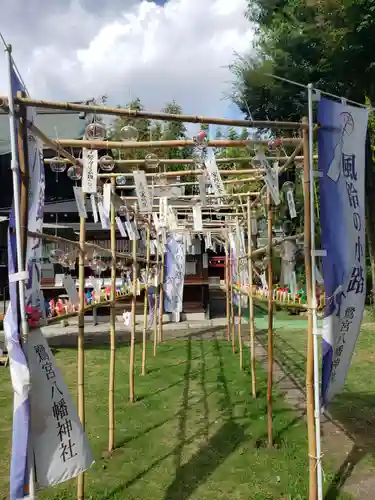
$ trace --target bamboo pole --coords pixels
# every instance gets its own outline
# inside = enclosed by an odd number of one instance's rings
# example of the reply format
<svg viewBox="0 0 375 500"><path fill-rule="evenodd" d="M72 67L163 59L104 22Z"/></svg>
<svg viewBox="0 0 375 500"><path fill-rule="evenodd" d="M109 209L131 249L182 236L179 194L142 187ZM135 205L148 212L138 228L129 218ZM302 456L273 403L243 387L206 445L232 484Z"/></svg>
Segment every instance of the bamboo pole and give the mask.
<svg viewBox="0 0 375 500"><path fill-rule="evenodd" d="M88 148L101 150L102 149L132 149L136 150L140 149L165 148L175 148L196 147L196 141L189 139L154 141L118 141L71 139L62 139L56 142L64 148ZM237 139L232 140L226 139L214 140L205 142L205 147L223 148L234 147L242 147L247 148L256 145L268 146L270 140L260 139L245 139L247 140ZM283 138L283 146L294 146L300 143L300 139L292 138Z"/></svg>
<svg viewBox="0 0 375 500"><path fill-rule="evenodd" d="M84 287L85 283L85 262L84 254L86 233L84 217L80 217L80 227L79 242L80 246L79 261L79 303L78 326L78 378L77 382L78 388L78 413L83 429L85 429L85 401L84 378L84 365L85 359L84 354L84 342L85 300L85 291ZM84 496L84 473L81 473L77 479L77 500L83 500Z"/></svg>
<svg viewBox="0 0 375 500"><path fill-rule="evenodd" d="M136 320L136 308L137 286L137 265L136 261L137 247L137 240L134 238L132 241L133 265L132 266L132 295L131 318L131 329L130 346L129 369L129 397L131 404L135 401L134 378L134 371L135 349Z"/></svg>
<svg viewBox="0 0 375 500"><path fill-rule="evenodd" d="M273 217L271 197L268 188L267 191L268 226L268 382L267 397L268 419L268 447L273 447L273 410L272 406L273 378L273 267L272 258L273 254L272 249L272 229Z"/></svg>
<svg viewBox="0 0 375 500"><path fill-rule="evenodd" d="M241 283L240 279L239 256L240 249L239 240L239 234L236 234L236 257L235 255L236 263L236 273L237 277L236 282L238 285L238 289L237 298L238 302L237 311L237 329L239 348L239 358L240 370L243 371L243 347L241 331L241 315L242 311L241 296Z"/></svg>
<svg viewBox="0 0 375 500"><path fill-rule="evenodd" d="M149 161L145 159L120 159L118 160L104 161L103 164L111 164L113 163L117 166L125 165L134 166L148 166ZM191 165L197 163L192 159L183 159L177 158L173 159L165 158L161 158L158 160L160 165ZM254 156L248 156L250 157L226 158L216 158L216 164L237 163L248 163L254 160ZM69 160L61 158L57 160L52 158L52 159L47 158L43 160L45 164L62 163L71 164ZM288 160L289 156L280 156L276 159L281 162ZM275 156L266 156L266 159L271 161L275 160ZM296 156L295 161L303 161L303 156ZM318 155L314 155L314 159L317 159ZM128 174L129 176L133 176L132 174Z"/></svg>
<svg viewBox="0 0 375 500"><path fill-rule="evenodd" d="M31 237L53 242L62 243L77 248L81 253L85 254L88 249L96 250L102 254L112 255L112 252L110 248L102 247L96 244L88 242L84 242L82 246L79 242L71 240L61 237L53 235L49 235L45 233L41 233L29 231L28 230L27 235ZM115 256L117 259L126 261L128 263L132 263L132 255L116 251ZM136 257L137 262L141 262L145 263L148 261L140 255Z"/></svg>
<svg viewBox="0 0 375 500"><path fill-rule="evenodd" d="M252 382L252 395L255 400L256 397L256 382L255 359L255 329L254 312L253 289L252 249L252 241L251 218L251 204L250 197L248 197L247 202L247 221L248 243L248 267L249 283L248 294L249 316L250 357L251 380Z"/></svg>
<svg viewBox="0 0 375 500"><path fill-rule="evenodd" d="M308 443L309 469L309 500L316 500L317 496L317 477L316 470L318 457L316 457L316 440L314 416L314 362L313 339L313 328L312 305L311 301L312 293L311 254L311 231L310 198L309 153L309 144L308 133L306 130L303 134L304 168L304 247L305 261L306 289L308 305L307 345L306 380L306 392ZM307 118L303 118L303 123L308 124Z"/></svg>
<svg viewBox="0 0 375 500"><path fill-rule="evenodd" d="M231 335L232 351L234 354L236 350L235 345L235 323L234 306L234 302L233 279L233 250L229 244L230 252L229 264L230 290L230 302L231 324Z"/></svg>
<svg viewBox="0 0 375 500"><path fill-rule="evenodd" d="M164 276L165 268L164 270L165 264L165 249L163 241L162 241L161 264L160 274L159 295L159 331L158 335L160 344L164 341L163 321L164 303Z"/></svg>
<svg viewBox="0 0 375 500"><path fill-rule="evenodd" d="M142 348L142 363L141 374L144 376L146 373L146 337L148 317L147 318L148 294L149 268L150 248L150 229L148 226L146 229L146 257L147 261L146 268L146 274L144 294L144 302L143 321L143 325Z"/></svg>
<svg viewBox="0 0 375 500"><path fill-rule="evenodd" d="M225 255L225 280L226 302L226 321L227 325L226 332L228 343L230 340L230 302L229 285L230 287L229 280L229 267L228 263L229 259L229 250L228 243L226 240L225 246L226 244Z"/></svg>
<svg viewBox="0 0 375 500"><path fill-rule="evenodd" d="M114 397L115 389L115 376L116 354L116 315L115 311L116 291L116 224L115 220L116 214L113 197L113 193L115 185L115 180L111 178L111 186L112 192L111 201L110 224L110 239L112 259L111 266L111 286L110 321L110 355L109 378L108 412L109 422L108 453L112 453L114 449L115 435L115 401Z"/></svg>
<svg viewBox="0 0 375 500"><path fill-rule="evenodd" d="M265 169L257 169L252 168L248 169L243 169L239 170L231 169L225 169L219 170L220 176L250 175L260 175L265 173ZM202 170L195 169L189 170L167 171L162 173L163 177L170 178L182 177L184 176L193 175L197 177L203 175ZM98 174L99 179L100 178L123 177L128 178L134 178L134 175L132 173L122 172L111 172L113 173ZM144 174L148 177L154 178L156 174L153 172L147 172Z"/></svg>
<svg viewBox="0 0 375 500"><path fill-rule="evenodd" d="M159 278L160 280L159 273L159 245L158 243L156 252L157 256L156 261L157 262L156 267L156 281L155 285L154 308L154 318L153 324L154 322L153 335L153 355L156 356L157 343L158 327L158 306Z"/></svg>
<svg viewBox="0 0 375 500"><path fill-rule="evenodd" d="M139 119L144 118L163 121L169 121L190 123L213 124L226 126L251 128L300 129L303 125L299 122L266 121L243 120L222 118L206 117L195 115L174 114L159 112L140 111L129 108L114 108L89 104L65 102L56 102L17 97L15 100L16 103L38 108L64 110L79 111L93 114L121 116L125 118ZM2 107L6 107L8 101L7 97L1 96Z"/></svg>

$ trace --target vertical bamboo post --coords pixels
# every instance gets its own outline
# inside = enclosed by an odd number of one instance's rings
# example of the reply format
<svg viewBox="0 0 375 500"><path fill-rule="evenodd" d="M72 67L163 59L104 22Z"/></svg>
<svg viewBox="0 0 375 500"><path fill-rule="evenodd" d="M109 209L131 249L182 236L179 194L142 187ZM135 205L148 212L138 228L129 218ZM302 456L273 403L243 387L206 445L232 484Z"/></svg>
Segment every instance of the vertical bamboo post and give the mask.
<svg viewBox="0 0 375 500"><path fill-rule="evenodd" d="M230 330L232 346L232 352L235 353L235 326L234 303L233 280L233 249L229 246L230 250L229 257L229 274L230 282L229 286L230 296L230 302L231 328Z"/></svg>
<svg viewBox="0 0 375 500"><path fill-rule="evenodd" d="M311 257L311 233L310 198L309 153L309 147L308 130L304 128L303 133L304 175L304 251L305 261L306 289L308 305L307 345L306 380L307 427L308 431L309 480L309 500L316 500L317 496L317 477L316 468L317 464L316 449L316 441L314 415L314 362L313 339L313 321L311 305L312 292ZM308 125L308 119L303 117L303 123Z"/></svg>
<svg viewBox="0 0 375 500"><path fill-rule="evenodd" d="M116 289L116 225L115 221L116 213L114 200L115 192L115 179L114 176L111 180L111 201L110 224L110 231L111 263L111 267L110 316L110 355L109 378L108 409L109 426L108 445L108 453L110 453L114 450L115 430L115 402L114 398L115 388L115 374L116 352L116 329L115 325L116 317L115 311Z"/></svg>
<svg viewBox="0 0 375 500"><path fill-rule="evenodd" d="M240 370L243 370L243 347L241 331L241 320L242 306L241 302L242 294L242 290L241 286L242 286L240 275L240 261L239 257L240 251L240 235L236 233L236 271L237 277L238 291L237 296L238 300L237 313L237 329L239 348L239 358Z"/></svg>
<svg viewBox="0 0 375 500"><path fill-rule="evenodd" d="M248 196L247 203L247 219L248 241L248 247L247 251L248 255L248 268L249 282L248 295L249 317L249 324L250 346L250 364L251 372L252 390L252 394L253 398L256 398L256 383L255 360L255 331L254 308L253 296L252 292L253 286L252 253L252 242L251 219L251 203L250 196Z"/></svg>
<svg viewBox="0 0 375 500"><path fill-rule="evenodd" d="M137 240L134 238L132 241L132 290L131 325L130 351L129 364L129 398L132 403L135 401L134 380L134 370L135 348L136 320L136 309L137 287ZM136 220L136 206L134 209L134 220Z"/></svg>
<svg viewBox="0 0 375 500"><path fill-rule="evenodd" d="M226 305L226 323L227 325L226 332L228 343L230 340L230 327L231 329L230 320L230 296L229 289L230 291L229 274L229 264L228 266L229 258L229 249L227 239L225 242L226 247L225 250L225 283Z"/></svg>
<svg viewBox="0 0 375 500"><path fill-rule="evenodd" d="M164 243L162 240L161 247L162 245L161 260L160 278L159 289L159 342L164 342L163 322L164 300L164 278L165 256L165 250Z"/></svg>
<svg viewBox="0 0 375 500"><path fill-rule="evenodd" d="M273 220L272 205L270 191L267 189L267 200L268 222L268 382L267 397L268 419L268 446L273 447L273 417L272 402L273 380L273 283L272 242L273 230L272 226Z"/></svg>
<svg viewBox="0 0 375 500"><path fill-rule="evenodd" d="M149 221L146 230L146 273L144 293L144 300L143 323L142 346L142 363L141 374L144 376L146 373L146 337L148 318L147 314L148 308L148 287L149 273L150 265L149 267L150 253L150 228L151 220L149 217Z"/></svg>
<svg viewBox="0 0 375 500"><path fill-rule="evenodd" d="M78 379L77 383L78 395L78 414L84 430L85 427L85 403L84 380L84 325L85 291L84 287L85 283L85 250L86 228L85 218L80 216L80 228L79 243L80 247L79 260L79 301L78 324ZM77 479L77 500L83 500L84 496L84 473L81 473Z"/></svg>
<svg viewBox="0 0 375 500"><path fill-rule="evenodd" d="M154 325L153 334L153 353L155 357L156 355L157 344L158 326L158 302L159 280L159 244L157 245L156 266L155 291L154 306L154 316L153 321Z"/></svg>

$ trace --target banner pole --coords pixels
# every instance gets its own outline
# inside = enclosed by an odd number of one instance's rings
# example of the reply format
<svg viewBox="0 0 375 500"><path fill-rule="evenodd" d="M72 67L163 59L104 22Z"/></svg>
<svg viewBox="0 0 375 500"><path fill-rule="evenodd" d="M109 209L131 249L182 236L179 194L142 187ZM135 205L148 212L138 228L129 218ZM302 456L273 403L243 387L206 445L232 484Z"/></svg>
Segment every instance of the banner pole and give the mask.
<svg viewBox="0 0 375 500"><path fill-rule="evenodd" d="M268 259L268 337L267 335L268 345L267 351L268 357L268 379L267 396L268 430L268 446L270 449L273 445L273 367L274 363L273 346L273 264L272 260L273 254L272 249L273 227L273 208L270 191L267 188L267 206L268 228L268 253L267 251Z"/></svg>
<svg viewBox="0 0 375 500"><path fill-rule="evenodd" d="M311 237L310 188L309 155L309 140L307 131L303 130L304 171L304 250L306 281L306 287L308 310L307 339L306 385L306 403L308 446L309 472L309 500L317 500L317 472L316 449L315 418L314 417L314 362L313 339L312 314L311 306L312 302L312 286L311 263ZM308 122L307 118L303 118L303 124Z"/></svg>
<svg viewBox="0 0 375 500"><path fill-rule="evenodd" d="M9 100L8 99L9 111L10 137L11 151L11 164L13 191L16 244L17 270L19 274L25 271L25 263L24 258L27 245L27 237L22 238L22 225L25 229L26 234L29 215L25 214L25 220L21 222L21 205L19 179L19 167L17 151L17 141L15 133L16 125L13 95L12 72L13 68L12 53L12 46L7 44L6 48L8 64ZM18 282L18 292L21 327L21 342L27 340L28 328L26 310L25 277ZM30 500L36 500L36 488L34 458L34 453L30 443L30 435L29 433L27 460L28 462L28 495ZM28 198L27 187L23 194Z"/></svg>
<svg viewBox="0 0 375 500"><path fill-rule="evenodd" d="M317 480L318 500L323 500L323 479L321 457L321 432L320 409L320 380L319 373L320 369L319 364L319 341L317 319L316 275L315 233L315 216L314 193L313 134L313 86L310 82L308 85L308 130L309 150L308 161L309 165L310 189L310 216L311 224L310 228L311 234L311 277L312 283L311 306L313 337L314 369L314 408L315 424L316 446L316 458L317 462L316 466Z"/></svg>
<svg viewBox="0 0 375 500"><path fill-rule="evenodd" d="M146 228L146 260L147 258L146 267L145 281L144 294L144 300L143 323L142 348L142 363L141 374L144 376L146 373L146 343L147 339L146 337L148 318L147 311L148 313L148 300L149 278L149 272L150 268L149 264L150 256L150 237L151 215L148 219L148 224Z"/></svg>

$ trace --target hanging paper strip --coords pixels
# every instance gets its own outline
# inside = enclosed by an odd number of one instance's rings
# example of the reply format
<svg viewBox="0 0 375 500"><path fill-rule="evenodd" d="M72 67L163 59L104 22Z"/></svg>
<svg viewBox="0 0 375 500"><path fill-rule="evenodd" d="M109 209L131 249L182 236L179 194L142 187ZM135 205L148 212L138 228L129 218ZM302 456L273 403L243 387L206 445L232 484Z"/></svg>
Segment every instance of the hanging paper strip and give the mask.
<svg viewBox="0 0 375 500"><path fill-rule="evenodd" d="M136 192L138 200L139 211L142 213L152 213L152 202L148 187L146 176L144 171L140 170L137 170L133 172L135 186L136 188Z"/></svg>
<svg viewBox="0 0 375 500"><path fill-rule="evenodd" d="M273 166L272 168L263 151L257 151L256 158L261 165L266 171L265 177L264 178L267 186L269 190L274 204L279 205L280 204L279 181L279 168L278 161L274 162Z"/></svg>
<svg viewBox="0 0 375 500"><path fill-rule="evenodd" d="M203 227L202 214L201 209L201 205L199 204L197 204L193 206L193 222L194 230L197 231L202 231Z"/></svg>
<svg viewBox="0 0 375 500"><path fill-rule="evenodd" d="M97 192L98 164L98 151L94 149L89 149L83 148L82 153L83 172L82 175L82 192L90 194Z"/></svg>
<svg viewBox="0 0 375 500"><path fill-rule="evenodd" d="M211 157L207 160L205 162L206 169L212 188L215 195L223 198L218 198L218 202L222 202L226 194L227 194L224 185L218 168L216 163L216 159L214 154L212 151L209 153Z"/></svg>
<svg viewBox="0 0 375 500"><path fill-rule="evenodd" d="M165 267L164 298L164 308L167 313L180 313L183 309L183 295L185 271L185 262L184 239L182 234L174 234L168 236L165 260Z"/></svg>
<svg viewBox="0 0 375 500"><path fill-rule="evenodd" d="M96 200L96 195L91 193L90 198L92 210L93 215L94 223L97 223L99 219L98 216L98 210Z"/></svg>
<svg viewBox="0 0 375 500"><path fill-rule="evenodd" d="M73 189L76 203L79 216L85 218L86 220L87 216L87 213L84 200L82 189L80 186L73 186Z"/></svg>

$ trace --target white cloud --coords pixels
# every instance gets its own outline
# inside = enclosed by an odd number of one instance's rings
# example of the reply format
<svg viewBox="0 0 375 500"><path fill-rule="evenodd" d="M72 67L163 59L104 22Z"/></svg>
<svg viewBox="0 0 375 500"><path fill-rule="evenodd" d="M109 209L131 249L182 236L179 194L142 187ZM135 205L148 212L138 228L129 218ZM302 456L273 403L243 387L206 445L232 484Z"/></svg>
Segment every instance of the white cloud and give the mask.
<svg viewBox="0 0 375 500"><path fill-rule="evenodd" d="M38 98L61 100L80 100L107 93L112 104L123 104L137 96L150 111L160 109L165 103L174 100L182 106L185 113L223 116L227 113L229 102L222 100L224 93L229 91L231 75L227 66L234 60L234 52L243 53L249 49L253 31L244 16L247 0L170 0L163 6L145 0L138 2L134 0L123 2L116 0L107 1L100 11L87 10L95 2L68 0L34 0L35 15L29 8L26 16L20 7L25 3L21 0L5 0L9 23L9 32L3 31L4 35L13 45L15 59L32 96ZM6 93L6 77L5 64L0 64L0 93Z"/></svg>

